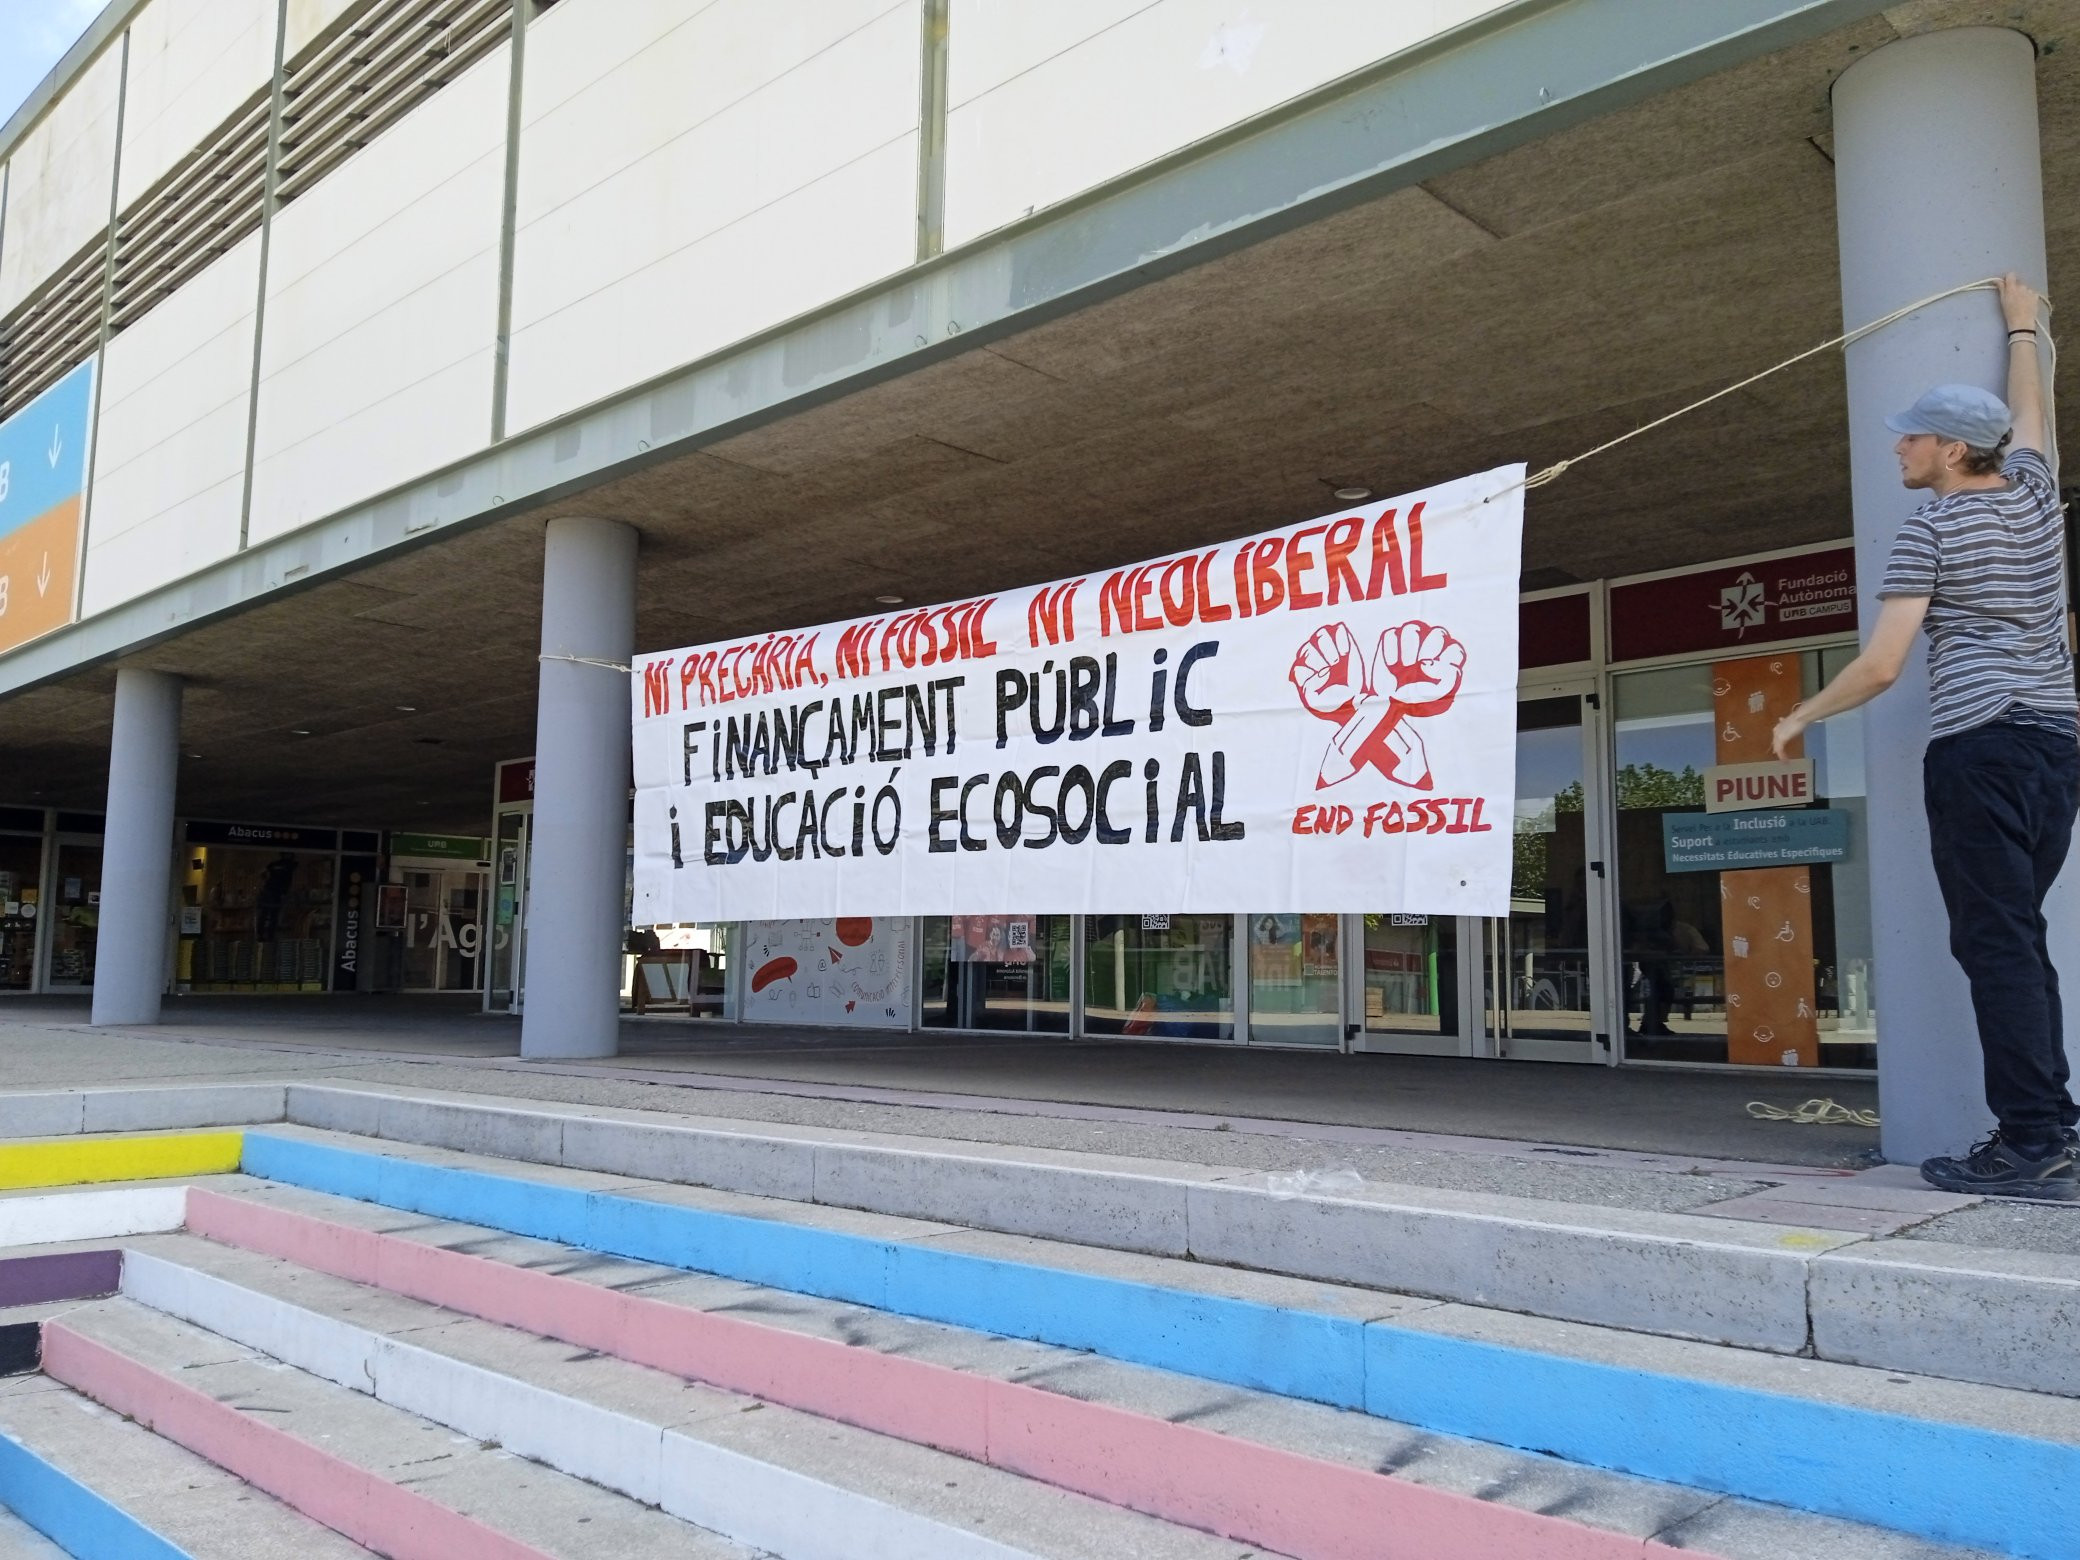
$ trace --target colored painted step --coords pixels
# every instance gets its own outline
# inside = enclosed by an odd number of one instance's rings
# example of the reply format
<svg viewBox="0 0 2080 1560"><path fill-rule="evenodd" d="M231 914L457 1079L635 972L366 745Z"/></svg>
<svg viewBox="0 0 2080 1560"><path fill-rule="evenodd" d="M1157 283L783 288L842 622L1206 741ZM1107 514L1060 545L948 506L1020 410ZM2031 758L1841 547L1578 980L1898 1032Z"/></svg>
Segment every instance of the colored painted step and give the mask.
<svg viewBox="0 0 2080 1560"><path fill-rule="evenodd" d="M373 1309L393 1335L385 1336L356 1321L372 1312L367 1289L279 1263L268 1265L200 1240L168 1239L130 1255L127 1297L320 1377L663 1509L750 1546L785 1556L919 1555L941 1560L1078 1560L1085 1555L1130 1554L1150 1560L1226 1560L1243 1549L1001 1471L735 1394L687 1385L682 1377L630 1364L603 1350L574 1355L567 1345L517 1329L453 1320L453 1312L394 1299Z"/></svg>
<svg viewBox="0 0 2080 1560"><path fill-rule="evenodd" d="M2032 1420L2066 1426L2035 1437L2006 1433L1996 1411L1946 1419L1883 1411L1868 1389L1879 1373L1546 1322L1547 1347L1500 1346L1459 1325L1486 1313L1437 1306L1380 1322L1316 1314L1303 1320L1353 1343L1352 1403L1379 1417L1919 1535L2063 1560L2064 1535L2080 1522L2080 1406L2052 1398L2032 1404ZM1052 1267L930 1249L944 1242L869 1238L805 1226L809 1211L788 1205L787 1225L689 1204L693 1198L743 1209L756 1201L627 1183L635 1197L610 1195L593 1175L579 1189L498 1177L479 1170L299 1141L265 1144L255 1144L304 1185L597 1250L1054 1344L1294 1396L1313 1365L1286 1352L1307 1334L1278 1308ZM949 1289L913 1306L901 1265L929 1261ZM1816 1374L1866 1394L1867 1402L1831 1402L1799 1384ZM2002 1403L2001 1390L1922 1382L1960 1402ZM1625 1365L1626 1349L1663 1349L1674 1368ZM1563 1352L1563 1338L1621 1349L1614 1360ZM1162 1322L1163 1358L1144 1359L1153 1316ZM1640 1425L1681 1423L1683 1436L1641 1435ZM1541 1382L1538 1394L1510 1391L1513 1375Z"/></svg>
<svg viewBox="0 0 2080 1560"><path fill-rule="evenodd" d="M162 1179L236 1172L241 1162L242 1134L238 1132L200 1132L118 1137L72 1137L0 1144L0 1189L53 1187L103 1182Z"/></svg>
<svg viewBox="0 0 2080 1560"><path fill-rule="evenodd" d="M81 1560L248 1560L258 1557L295 1556L297 1560L366 1560L365 1551L302 1517L235 1476L46 1379L31 1377L0 1381L0 1500L55 1549Z"/></svg>
<svg viewBox="0 0 2080 1560"><path fill-rule="evenodd" d="M476 1442L393 1408L268 1362L209 1334L117 1299L89 1303L44 1326L45 1372L53 1379L243 1479L312 1521L391 1560L708 1560L751 1560L747 1552L675 1519Z"/></svg>
<svg viewBox="0 0 2080 1560"><path fill-rule="evenodd" d="M0 1194L0 1250L47 1244L99 1240L180 1228L185 1216L187 1187L175 1183L79 1191L43 1191Z"/></svg>
<svg viewBox="0 0 2080 1560"><path fill-rule="evenodd" d="M1496 1503L1101 1402L923 1360L901 1358L472 1255L379 1236L337 1243L339 1255L372 1264L371 1283L438 1305L413 1332L387 1342L351 1325L355 1294L302 1281L293 1269L273 1276L189 1242L167 1241L128 1257L125 1295L343 1384L387 1398L409 1355L421 1376L413 1402L498 1404L500 1417L445 1421L644 1499L635 1448L649 1438L554 1400L529 1407L517 1391L438 1383L469 1368L441 1354L456 1345L457 1329L436 1330L445 1311L504 1321L595 1352L889 1434L1148 1515L1307 1560L1393 1555L1425 1560L1553 1553L1583 1560L1658 1560L1678 1553L1631 1534ZM295 1216L215 1197L199 1221L216 1237L254 1250L271 1237L309 1258L329 1243L327 1229ZM784 1535L728 1528L745 1540L790 1553ZM920 1551L949 1556L963 1550L945 1538ZM716 1526L713 1516L683 1509L689 1518ZM667 1414L675 1393L657 1394Z"/></svg>

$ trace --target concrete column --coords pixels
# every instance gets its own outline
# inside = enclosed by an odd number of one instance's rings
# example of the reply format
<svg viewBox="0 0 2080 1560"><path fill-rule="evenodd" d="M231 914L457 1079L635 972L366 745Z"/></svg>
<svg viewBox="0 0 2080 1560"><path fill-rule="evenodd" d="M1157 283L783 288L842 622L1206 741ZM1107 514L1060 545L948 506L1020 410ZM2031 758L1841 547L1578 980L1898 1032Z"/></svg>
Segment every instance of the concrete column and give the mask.
<svg viewBox="0 0 2080 1560"><path fill-rule="evenodd" d="M2013 269L2043 288L2046 268L2033 42L2022 34L1999 28L1962 28L1923 35L1887 46L1851 67L1836 84L1833 97L1838 215L1844 318L1851 327L1943 289ZM1947 925L1930 861L1919 762L1929 734L1925 640L1899 684L1864 710L1883 1151L1895 1162L1957 1152L1989 1125L1967 984L1948 951ZM1980 291L1946 301L1855 345L1846 356L1854 526L1865 633L1876 618L1876 590L1900 522L1927 496L1902 489L1885 417L1937 382L1969 382L2000 392L2005 384L2005 338L1995 297ZM2080 996L2080 868L2068 868L2048 909L2066 988ZM2080 1000L2067 1003L2068 1050L2074 1050Z"/></svg>
<svg viewBox="0 0 2080 1560"><path fill-rule="evenodd" d="M630 692L625 668L632 655L637 534L626 526L597 519L551 520L546 531L531 874L525 954L522 1056L533 1059L611 1056L617 1051L620 960L623 944L631 750Z"/></svg>
<svg viewBox="0 0 2080 1560"><path fill-rule="evenodd" d="M165 981L182 690L179 679L163 672L123 668L117 672L91 1016L94 1025L157 1024Z"/></svg>

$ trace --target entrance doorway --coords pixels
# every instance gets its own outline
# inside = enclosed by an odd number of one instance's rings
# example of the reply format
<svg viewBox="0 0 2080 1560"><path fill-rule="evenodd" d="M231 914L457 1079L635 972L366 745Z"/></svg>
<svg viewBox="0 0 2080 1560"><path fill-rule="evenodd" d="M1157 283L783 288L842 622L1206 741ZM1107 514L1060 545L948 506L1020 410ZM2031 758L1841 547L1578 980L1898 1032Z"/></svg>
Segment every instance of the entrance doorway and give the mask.
<svg viewBox="0 0 2080 1560"><path fill-rule="evenodd" d="M1511 913L1485 922L1482 1007L1497 1054L1506 1058L1613 1063L1607 886L1609 854L1603 813L1591 800L1602 794L1603 743L1601 699L1592 681L1525 686L1519 696Z"/></svg>
<svg viewBox="0 0 2080 1560"><path fill-rule="evenodd" d="M1346 917L1345 940L1356 956L1347 960L1351 1048L1358 1051L1441 1056L1469 1056L1475 1051L1464 1017L1475 1009L1467 1000L1466 979L1479 958L1468 961L1462 950L1479 950L1479 922L1464 918L1416 913L1380 913Z"/></svg>
<svg viewBox="0 0 2080 1560"><path fill-rule="evenodd" d="M479 989L484 873L473 868L408 869L403 870L406 910L402 938L402 989L408 992L459 992Z"/></svg>

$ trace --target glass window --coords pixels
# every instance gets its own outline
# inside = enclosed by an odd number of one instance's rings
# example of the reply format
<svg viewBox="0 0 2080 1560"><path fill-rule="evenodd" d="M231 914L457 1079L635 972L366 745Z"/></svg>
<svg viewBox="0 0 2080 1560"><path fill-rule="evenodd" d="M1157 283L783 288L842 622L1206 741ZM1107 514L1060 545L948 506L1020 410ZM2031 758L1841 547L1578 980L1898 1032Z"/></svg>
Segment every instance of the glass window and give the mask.
<svg viewBox="0 0 2080 1560"><path fill-rule="evenodd" d="M1666 870L1662 817L1704 812L1706 770L1720 763L1752 762L1778 716L1853 658L1853 646L1823 652L1766 654L1623 675L1614 680L1618 882L1627 1054L1633 1058L1787 1066L1875 1067L1861 721L1853 715L1812 728L1806 754L1815 760L1815 805L1850 815L1850 853L1847 861L1720 872Z"/></svg>
<svg viewBox="0 0 2080 1560"><path fill-rule="evenodd" d="M1091 917L1087 920L1085 1026L1089 1033L1183 1039L1232 1039L1234 1034L1234 918L1223 915L1145 915Z"/></svg>
<svg viewBox="0 0 2080 1560"><path fill-rule="evenodd" d="M192 990L322 991L327 988L337 862L331 854L218 846L189 846L187 883L195 889L201 917L188 968Z"/></svg>
<svg viewBox="0 0 2080 1560"><path fill-rule="evenodd" d="M1557 1055L1587 1051L1592 1035L1589 868L1586 845L1584 728L1581 696L1569 695L1523 700L1518 709L1511 907L1508 920L1490 922L1490 953L1482 979L1489 1031L1508 1041L1561 1042Z"/></svg>
<svg viewBox="0 0 2080 1560"><path fill-rule="evenodd" d="M406 869L401 873L405 894L406 910L402 941L402 985L406 991L430 991L439 987L440 942L436 924L440 911L439 894L440 872L420 869Z"/></svg>
<svg viewBox="0 0 2080 1560"><path fill-rule="evenodd" d="M102 846L61 842L58 848L56 892L49 955L48 984L55 989L92 987L99 917Z"/></svg>
<svg viewBox="0 0 2080 1560"><path fill-rule="evenodd" d="M522 931L523 886L526 874L526 814L505 811L498 816L494 853L494 881L492 885L491 952L488 1005L496 1011L513 1007L517 997L518 957Z"/></svg>
<svg viewBox="0 0 2080 1560"><path fill-rule="evenodd" d="M1333 914L1264 914L1248 918L1250 967L1250 1038L1253 1043L1340 1045L1339 918Z"/></svg>
<svg viewBox="0 0 2080 1560"><path fill-rule="evenodd" d="M478 871L451 868L444 871L445 949L440 988L449 991L472 991L478 989L478 978L484 874Z"/></svg>
<svg viewBox="0 0 2080 1560"><path fill-rule="evenodd" d="M42 859L42 840L35 836L0 835L0 990L27 991L32 987Z"/></svg>
<svg viewBox="0 0 2080 1560"><path fill-rule="evenodd" d="M1362 1021L1367 1032L1455 1033L1459 1029L1457 919L1449 916L1367 914L1364 918Z"/></svg>
<svg viewBox="0 0 2080 1560"><path fill-rule="evenodd" d="M1056 915L985 915L923 918L923 1026L962 1029L1066 1033L1070 1032L1071 917Z"/></svg>

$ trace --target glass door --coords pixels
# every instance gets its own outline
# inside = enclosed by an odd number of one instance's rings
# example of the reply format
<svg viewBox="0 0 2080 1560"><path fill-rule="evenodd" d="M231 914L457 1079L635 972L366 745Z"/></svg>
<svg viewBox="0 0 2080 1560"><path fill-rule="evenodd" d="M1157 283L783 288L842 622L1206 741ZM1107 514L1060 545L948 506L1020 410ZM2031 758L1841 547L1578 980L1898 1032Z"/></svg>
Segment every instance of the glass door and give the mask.
<svg viewBox="0 0 2080 1560"><path fill-rule="evenodd" d="M1483 1003L1486 1028L1498 1055L1515 1059L1612 1062L1606 971L1607 862L1602 815L1594 800L1599 796L1601 703L1592 686L1559 684L1525 689L1519 704L1511 908L1508 917L1487 920L1483 972Z"/></svg>
<svg viewBox="0 0 2080 1560"><path fill-rule="evenodd" d="M529 868L531 815L511 810L498 815L494 845L488 978L485 990L485 1010L496 1012L519 1012L521 1007L527 883Z"/></svg>
<svg viewBox="0 0 2080 1560"><path fill-rule="evenodd" d="M1853 643L1818 651L1779 651L1620 674L1613 678L1618 959L1625 1009L1618 1025L1628 1061L1785 1067L1875 1067L1877 1037L1870 978L1872 946L1868 851L1856 843L1845 860L1713 871L1669 860L1670 818L1699 829L1707 825L1707 777L1717 765L1760 764L1777 718L1836 674L1857 652ZM1863 840L1866 808L1861 724L1849 719L1811 728L1802 755L1816 765L1810 797L1794 806L1836 813L1854 842ZM1791 809L1735 796L1716 815L1723 828Z"/></svg>
<svg viewBox="0 0 2080 1560"><path fill-rule="evenodd" d="M402 956L402 989L408 992L428 992L440 989L441 940L437 923L441 913L439 871L407 868L402 874L405 888L406 909Z"/></svg>
<svg viewBox="0 0 2080 1560"><path fill-rule="evenodd" d="M1466 927L1478 925L1452 916L1385 913L1346 917L1346 941L1357 956L1347 962L1351 1043L1353 1050L1456 1057L1471 1054L1461 1014L1468 1010L1463 984L1469 972L1460 953L1462 946L1480 947L1477 928L1469 938Z"/></svg>
<svg viewBox="0 0 2080 1560"><path fill-rule="evenodd" d="M100 908L102 848L99 842L59 841L52 924L48 944L47 989L58 990L92 988Z"/></svg>
<svg viewBox="0 0 2080 1560"><path fill-rule="evenodd" d="M473 869L451 868L443 869L443 953L439 990L450 992L476 991L479 984L479 961L483 932L482 922L484 873Z"/></svg>
<svg viewBox="0 0 2080 1560"><path fill-rule="evenodd" d="M1342 917L1334 914L1259 914L1246 917L1250 1003L1248 1041L1256 1045L1341 1047L1343 1031L1339 952Z"/></svg>

